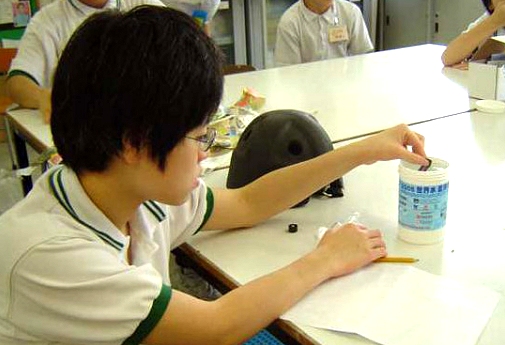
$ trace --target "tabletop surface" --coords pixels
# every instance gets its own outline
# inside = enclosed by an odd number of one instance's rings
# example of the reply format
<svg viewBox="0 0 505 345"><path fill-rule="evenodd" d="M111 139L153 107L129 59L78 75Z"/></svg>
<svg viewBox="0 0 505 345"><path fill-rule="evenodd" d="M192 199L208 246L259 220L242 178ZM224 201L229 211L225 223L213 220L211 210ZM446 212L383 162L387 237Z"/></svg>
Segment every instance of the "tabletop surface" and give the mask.
<svg viewBox="0 0 505 345"><path fill-rule="evenodd" d="M244 87L251 87L266 97L266 102L261 111L280 109L296 109L314 114L333 140L345 139L383 129L398 123L406 123L411 124L469 110L472 106L469 99L467 89L468 72L444 67L441 61L441 54L446 47L428 44L355 56L308 63L227 76L226 78L223 104L230 105L239 98Z"/></svg>
<svg viewBox="0 0 505 345"><path fill-rule="evenodd" d="M344 58L328 60L226 76L224 88L223 105L230 105L237 101L245 87L252 87L267 98L262 112L277 109L295 109L313 113L334 141L344 140L384 129L398 123L412 124L466 111L474 107L474 100L469 99L466 87L468 77L467 72L443 67L440 57L445 47L429 44ZM25 109L9 110L9 116L14 125L22 127L43 144L49 146L53 146L49 125L43 123L41 115L35 110Z"/></svg>
<svg viewBox="0 0 505 345"><path fill-rule="evenodd" d="M431 273L491 288L503 296L505 292L505 256L502 248L505 241L505 219L503 215L504 204L501 199L505 192L503 180L505 173L505 114L488 114L473 112L417 125L412 128L426 136L426 148L428 155L449 161L449 198L445 241L432 245L412 245L397 239L398 175L398 161L382 162L373 165L359 167L345 176L345 197L337 199L312 199L306 207L286 211L266 222L251 229L213 233L200 233L188 242L192 246L240 285L286 265L312 249L316 244L315 233L317 228L346 218L354 212L359 212L361 222L373 228L381 228L386 239L389 254L393 256L411 256L421 259L414 266ZM505 344L505 298L502 298L480 339L478 344ZM340 344L371 344L367 340L358 336L326 331L298 325L303 331L322 344L335 343L337 338ZM224 186L226 171L214 172L205 179L210 186ZM292 234L286 231L288 223L298 223L299 232Z"/></svg>

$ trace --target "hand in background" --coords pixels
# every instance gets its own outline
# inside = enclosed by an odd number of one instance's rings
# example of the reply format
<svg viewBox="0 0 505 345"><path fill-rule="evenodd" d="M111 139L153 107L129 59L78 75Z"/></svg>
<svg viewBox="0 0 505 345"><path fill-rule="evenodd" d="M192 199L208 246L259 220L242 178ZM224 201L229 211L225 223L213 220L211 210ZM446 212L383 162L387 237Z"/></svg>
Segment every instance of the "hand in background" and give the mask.
<svg viewBox="0 0 505 345"><path fill-rule="evenodd" d="M41 87L32 79L24 75L15 75L7 78L7 90L8 94L13 101L22 107L33 109L39 109L43 117L45 123L49 122L51 114L51 89Z"/></svg>

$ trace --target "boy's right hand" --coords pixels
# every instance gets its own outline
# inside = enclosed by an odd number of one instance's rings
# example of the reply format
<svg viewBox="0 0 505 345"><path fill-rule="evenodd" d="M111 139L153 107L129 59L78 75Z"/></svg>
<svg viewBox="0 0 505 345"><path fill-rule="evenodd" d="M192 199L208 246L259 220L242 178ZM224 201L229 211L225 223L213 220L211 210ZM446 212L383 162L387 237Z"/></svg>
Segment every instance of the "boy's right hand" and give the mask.
<svg viewBox="0 0 505 345"><path fill-rule="evenodd" d="M366 157L364 163L371 164L380 161L385 161L399 159L406 160L414 164L426 165L428 163L424 149L424 137L418 133L411 130L404 124L402 124L382 131L365 139L352 144L359 147L358 151L363 152Z"/></svg>

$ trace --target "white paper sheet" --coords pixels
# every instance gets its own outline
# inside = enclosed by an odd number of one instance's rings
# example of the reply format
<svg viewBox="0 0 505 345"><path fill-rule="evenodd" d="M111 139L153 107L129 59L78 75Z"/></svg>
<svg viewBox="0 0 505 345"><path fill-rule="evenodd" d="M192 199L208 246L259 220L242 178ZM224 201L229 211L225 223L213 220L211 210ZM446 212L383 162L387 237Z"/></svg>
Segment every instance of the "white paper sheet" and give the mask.
<svg viewBox="0 0 505 345"><path fill-rule="evenodd" d="M355 333L384 345L474 345L489 319L500 298L499 293L483 287L466 285L450 279L434 275L407 265L379 263L369 266L350 275L329 281L318 287L281 317L284 319L315 327L344 332Z"/></svg>

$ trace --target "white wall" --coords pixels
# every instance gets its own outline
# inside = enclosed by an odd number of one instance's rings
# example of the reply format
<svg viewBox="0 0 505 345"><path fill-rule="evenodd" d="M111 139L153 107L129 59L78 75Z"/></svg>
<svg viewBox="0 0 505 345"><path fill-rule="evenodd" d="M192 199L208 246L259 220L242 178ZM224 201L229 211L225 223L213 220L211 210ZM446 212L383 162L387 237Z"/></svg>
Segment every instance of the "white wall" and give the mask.
<svg viewBox="0 0 505 345"><path fill-rule="evenodd" d="M455 37L461 33L468 25L471 22L478 18L484 12L484 8L480 0L435 0L435 4L434 8L435 14L435 21L438 20L439 26L438 24L439 32L434 34L433 41L435 43L447 44Z"/></svg>
<svg viewBox="0 0 505 345"><path fill-rule="evenodd" d="M476 19L484 12L484 8L480 0L382 0L384 9L383 24L384 35L383 40L383 49L389 49L426 43L432 43L447 44L467 27L469 23ZM385 22L389 16L389 25ZM436 24L438 24L438 33L436 30Z"/></svg>
<svg viewBox="0 0 505 345"><path fill-rule="evenodd" d="M428 4L430 0L384 0L384 6L383 25L384 30L383 39L383 49L391 49L422 44L428 42L428 31L429 27L428 22Z"/></svg>

